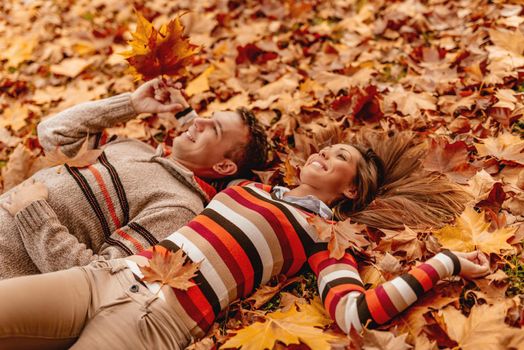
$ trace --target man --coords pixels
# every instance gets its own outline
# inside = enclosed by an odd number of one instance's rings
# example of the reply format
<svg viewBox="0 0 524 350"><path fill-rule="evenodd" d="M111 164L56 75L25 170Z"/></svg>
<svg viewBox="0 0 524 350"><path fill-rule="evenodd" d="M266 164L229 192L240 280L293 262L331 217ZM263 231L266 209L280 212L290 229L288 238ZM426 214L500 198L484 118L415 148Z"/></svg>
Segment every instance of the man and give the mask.
<svg viewBox="0 0 524 350"><path fill-rule="evenodd" d="M47 272L87 264L99 258L112 259L134 254L154 244L179 228L201 211L216 190L202 179L216 179L238 175L265 162L267 145L263 130L247 109L234 111L215 112L211 118L195 118L187 131L174 139L171 156L165 157L161 146L157 150L135 139L124 139L108 142L96 163L80 169L65 165L41 170L23 185L0 196L0 222L3 228L0 232L0 278ZM136 91L97 101L84 103L66 110L38 125L39 140L46 153L58 149L68 156L74 156L88 137L92 148L100 147L103 129L131 119L142 113L178 112L188 105L179 93L175 103L163 103L157 100L159 80L143 84ZM48 189L48 199L35 202L18 212L23 206L23 191L42 191L42 200L47 194L47 190L26 185L35 181L42 182ZM53 214L70 232L64 232L53 226ZM22 191L17 197L18 203L10 203L9 197L12 191ZM11 215L17 215L16 224ZM188 107L183 113L192 112Z"/></svg>

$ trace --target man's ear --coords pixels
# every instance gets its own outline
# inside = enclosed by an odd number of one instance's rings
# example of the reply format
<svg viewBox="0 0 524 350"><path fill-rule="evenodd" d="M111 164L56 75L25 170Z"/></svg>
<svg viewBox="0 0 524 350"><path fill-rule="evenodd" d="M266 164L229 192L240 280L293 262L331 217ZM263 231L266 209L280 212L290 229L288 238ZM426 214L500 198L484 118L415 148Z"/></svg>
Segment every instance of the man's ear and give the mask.
<svg viewBox="0 0 524 350"><path fill-rule="evenodd" d="M213 165L212 168L214 171L224 177L236 174L236 173L238 169L237 165L231 160L229 159L225 159Z"/></svg>
<svg viewBox="0 0 524 350"><path fill-rule="evenodd" d="M358 196L358 192L356 186L354 185L349 185L342 193L346 198L350 199L354 199Z"/></svg>

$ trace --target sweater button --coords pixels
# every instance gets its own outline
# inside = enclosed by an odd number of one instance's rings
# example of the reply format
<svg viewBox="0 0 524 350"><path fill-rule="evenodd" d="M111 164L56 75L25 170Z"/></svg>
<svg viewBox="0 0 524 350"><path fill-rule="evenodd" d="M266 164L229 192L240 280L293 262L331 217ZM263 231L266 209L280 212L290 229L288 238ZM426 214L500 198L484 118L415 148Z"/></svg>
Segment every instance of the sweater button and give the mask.
<svg viewBox="0 0 524 350"><path fill-rule="evenodd" d="M137 293L139 290L139 286L137 285L133 285L129 288L130 292L135 293Z"/></svg>

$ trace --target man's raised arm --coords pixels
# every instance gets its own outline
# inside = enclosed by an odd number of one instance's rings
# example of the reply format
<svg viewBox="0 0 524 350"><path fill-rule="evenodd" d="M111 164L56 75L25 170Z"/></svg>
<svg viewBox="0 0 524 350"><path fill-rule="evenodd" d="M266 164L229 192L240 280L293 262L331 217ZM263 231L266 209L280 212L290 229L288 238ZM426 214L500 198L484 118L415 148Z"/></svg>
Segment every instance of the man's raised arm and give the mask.
<svg viewBox="0 0 524 350"><path fill-rule="evenodd" d="M143 84L132 93L125 93L97 101L85 102L65 110L40 123L37 128L39 141L46 152L51 152L58 148L66 155L72 157L77 153L85 140L89 135L89 148L95 148L97 138L104 129L132 119L141 113L154 113L171 112L175 113L184 108L180 103L163 103L155 99L155 91L158 87L160 81L156 79Z"/></svg>

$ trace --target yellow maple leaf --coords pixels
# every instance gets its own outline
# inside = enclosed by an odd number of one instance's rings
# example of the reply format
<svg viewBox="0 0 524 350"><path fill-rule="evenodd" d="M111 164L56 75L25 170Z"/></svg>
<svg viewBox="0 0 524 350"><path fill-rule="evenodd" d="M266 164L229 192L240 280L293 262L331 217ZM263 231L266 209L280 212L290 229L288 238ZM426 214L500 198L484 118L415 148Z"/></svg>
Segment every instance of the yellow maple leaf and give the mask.
<svg viewBox="0 0 524 350"><path fill-rule="evenodd" d="M154 246L152 257L149 261L149 266L139 266L140 269L144 276L143 276L142 280L148 282L158 282L164 285L168 285L174 288L185 290L195 285L191 280L196 274L196 271L199 269L200 263L185 262L184 252L181 249L174 253L166 249L158 249Z"/></svg>
<svg viewBox="0 0 524 350"><path fill-rule="evenodd" d="M491 223L485 221L484 216L484 212L478 213L471 207L467 207L463 213L458 217L455 226L448 225L434 232L440 243L446 248L459 251L468 252L478 249L487 254L494 253L499 254L502 250L511 252L515 249L506 241L516 233L516 228L506 227L498 229L492 232L487 231Z"/></svg>
<svg viewBox="0 0 524 350"><path fill-rule="evenodd" d="M190 43L188 38L184 33L184 26L181 24L179 16L172 20L166 25L162 25L160 29L156 30L152 24L137 10L137 26L136 31L132 33L133 39L128 42L132 50L121 53L131 65L130 72L135 76L136 80L142 79L149 80L161 75L180 76L186 73L186 67L192 63L192 59L198 51L198 47Z"/></svg>
<svg viewBox="0 0 524 350"><path fill-rule="evenodd" d="M326 333L321 329L334 322L327 316L318 297L309 304L302 304L299 311L295 306L284 312L278 311L266 314L264 322L256 322L240 330L221 347L224 348L237 348L241 347L242 350L255 350L272 349L278 340L286 345L304 343L312 349L319 350L326 350L331 349L330 341L337 339L335 335Z"/></svg>

